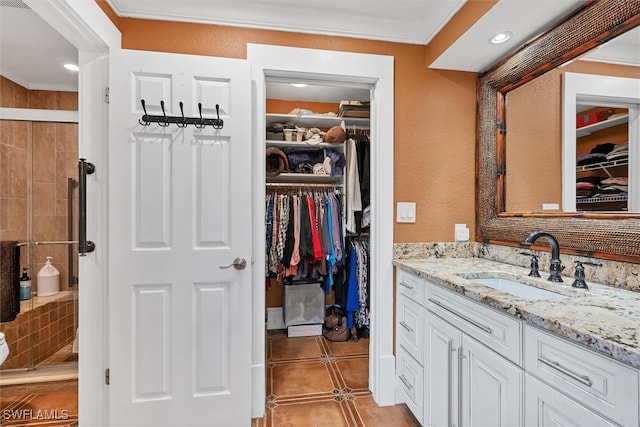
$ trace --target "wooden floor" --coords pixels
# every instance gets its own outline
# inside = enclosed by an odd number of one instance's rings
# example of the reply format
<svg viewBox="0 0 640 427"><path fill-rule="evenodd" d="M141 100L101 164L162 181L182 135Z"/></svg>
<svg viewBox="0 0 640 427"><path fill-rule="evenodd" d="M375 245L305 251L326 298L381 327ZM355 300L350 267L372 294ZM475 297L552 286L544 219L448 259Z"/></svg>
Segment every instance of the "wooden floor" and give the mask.
<svg viewBox="0 0 640 427"><path fill-rule="evenodd" d="M412 427L420 426L405 405L377 407L368 389L368 339L336 343L328 341L322 337L307 337L287 338L285 331L268 331L267 340L267 396L265 404L265 417L252 420L252 427ZM0 390L0 426L51 427L75 427L78 421L78 403L77 380L28 386L9 386Z"/></svg>

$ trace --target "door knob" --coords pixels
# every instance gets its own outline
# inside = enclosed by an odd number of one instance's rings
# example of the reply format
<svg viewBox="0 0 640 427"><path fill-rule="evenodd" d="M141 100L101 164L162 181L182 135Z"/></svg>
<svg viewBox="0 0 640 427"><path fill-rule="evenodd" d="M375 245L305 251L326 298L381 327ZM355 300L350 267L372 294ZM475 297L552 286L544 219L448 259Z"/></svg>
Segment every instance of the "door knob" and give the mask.
<svg viewBox="0 0 640 427"><path fill-rule="evenodd" d="M246 266L246 260L243 258L235 258L232 264L225 266L219 266L219 268L224 269L229 268L233 266L235 269L240 270L244 269Z"/></svg>

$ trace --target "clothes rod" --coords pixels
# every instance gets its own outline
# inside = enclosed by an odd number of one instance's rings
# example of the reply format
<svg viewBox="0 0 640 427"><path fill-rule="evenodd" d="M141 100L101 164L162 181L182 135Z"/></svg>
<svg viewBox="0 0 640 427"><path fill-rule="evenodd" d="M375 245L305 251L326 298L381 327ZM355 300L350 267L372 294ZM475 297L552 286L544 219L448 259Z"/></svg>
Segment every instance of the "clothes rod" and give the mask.
<svg viewBox="0 0 640 427"><path fill-rule="evenodd" d="M18 243L15 245L19 247L28 245L28 242L19 242L21 243Z"/></svg>

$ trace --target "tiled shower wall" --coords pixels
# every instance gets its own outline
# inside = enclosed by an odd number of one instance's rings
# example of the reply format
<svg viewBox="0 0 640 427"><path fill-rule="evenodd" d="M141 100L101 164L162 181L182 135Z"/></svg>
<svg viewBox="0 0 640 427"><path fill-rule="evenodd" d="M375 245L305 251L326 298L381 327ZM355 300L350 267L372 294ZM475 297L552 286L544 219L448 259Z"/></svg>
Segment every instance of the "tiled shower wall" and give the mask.
<svg viewBox="0 0 640 427"><path fill-rule="evenodd" d="M74 123L56 123L0 120L0 240L41 241L68 240L67 211L68 177L78 178L78 126ZM0 76L0 107L78 111L77 92L28 90L6 78ZM68 289L68 249L66 245L36 246L32 244L21 249L21 267L29 267L33 290L37 290L37 273L44 263L47 256L53 257L53 263L60 272L61 291ZM74 212L77 211L77 201L74 201ZM31 192L32 198L27 197Z"/></svg>
<svg viewBox="0 0 640 427"><path fill-rule="evenodd" d="M69 290L68 249L67 245L34 245L36 241L68 240L67 208L68 178L78 179L78 126L74 123L59 123L0 120L0 240L13 240L32 243L21 247L21 267L28 267L32 281L33 291L37 291L37 272L42 267L47 256L52 256L54 265L60 272L60 287L62 291ZM0 324L0 332L4 332L10 347L10 357L2 364L2 369L22 368L37 364L71 342L75 336L77 300L71 291L51 297L37 297L33 300L21 302L21 312L14 321ZM65 92L28 90L6 78L0 76L0 107L78 111L77 92ZM74 212L77 212L77 200L74 200Z"/></svg>
<svg viewBox="0 0 640 427"><path fill-rule="evenodd" d="M60 349L74 341L76 330L74 319L76 315L76 300L73 292L65 292L53 296L41 298L42 304L35 304L32 310L22 309L20 315L12 322L0 323L0 332L4 333L6 339L10 346L10 352L9 356L2 365L2 369L26 368L37 365L54 354ZM26 306L31 304L27 301L23 301L21 305Z"/></svg>

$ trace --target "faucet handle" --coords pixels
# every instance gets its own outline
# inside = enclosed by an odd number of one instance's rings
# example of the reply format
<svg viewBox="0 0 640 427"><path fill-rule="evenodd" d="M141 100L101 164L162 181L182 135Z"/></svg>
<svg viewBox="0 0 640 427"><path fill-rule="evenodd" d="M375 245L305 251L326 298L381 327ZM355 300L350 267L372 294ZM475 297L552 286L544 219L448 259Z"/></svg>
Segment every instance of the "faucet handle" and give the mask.
<svg viewBox="0 0 640 427"><path fill-rule="evenodd" d="M575 260L574 263L576 264L575 271L575 279L573 283L572 282L572 287L580 288L584 289L588 289L588 286L585 280L584 265L596 266L598 267L603 265L600 263L584 261Z"/></svg>
<svg viewBox="0 0 640 427"><path fill-rule="evenodd" d="M520 254L524 255L531 256L530 271L528 275L528 276L535 277L541 277L538 269L539 265L538 262L538 258L536 254L525 252L520 252Z"/></svg>

